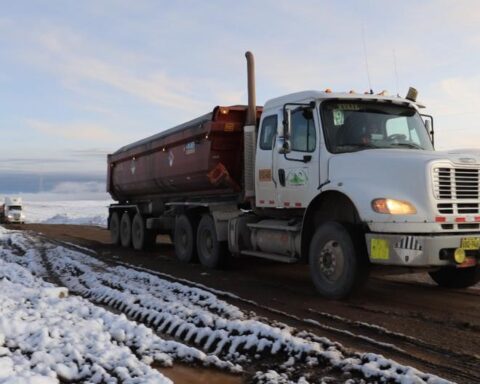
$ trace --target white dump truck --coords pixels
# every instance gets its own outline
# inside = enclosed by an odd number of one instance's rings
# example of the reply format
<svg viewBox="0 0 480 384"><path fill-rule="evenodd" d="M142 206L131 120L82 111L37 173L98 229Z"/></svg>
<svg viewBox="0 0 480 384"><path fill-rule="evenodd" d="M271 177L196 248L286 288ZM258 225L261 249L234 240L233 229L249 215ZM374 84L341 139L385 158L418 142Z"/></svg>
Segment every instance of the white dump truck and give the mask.
<svg viewBox="0 0 480 384"><path fill-rule="evenodd" d="M267 101L263 107L256 106L252 55L247 53L249 73L249 106L217 106L209 114L121 148L108 157L108 191L118 203L110 206L109 225L114 243L141 249L150 244L158 232L172 235L177 258L186 263L198 258L205 267L219 267L229 255L266 258L288 263L305 261L309 264L313 283L321 294L330 298L344 298L356 289L372 268L388 271L426 271L440 286L457 288L471 286L480 280L479 256L480 240L480 157L470 153L440 152L434 150L433 117L421 113L423 106L416 101L416 91L412 88L405 98L383 94L322 91L307 91L290 94Z"/></svg>
<svg viewBox="0 0 480 384"><path fill-rule="evenodd" d="M5 197L4 202L0 207L0 223L18 223L23 224L25 221L25 214L23 208L22 197Z"/></svg>

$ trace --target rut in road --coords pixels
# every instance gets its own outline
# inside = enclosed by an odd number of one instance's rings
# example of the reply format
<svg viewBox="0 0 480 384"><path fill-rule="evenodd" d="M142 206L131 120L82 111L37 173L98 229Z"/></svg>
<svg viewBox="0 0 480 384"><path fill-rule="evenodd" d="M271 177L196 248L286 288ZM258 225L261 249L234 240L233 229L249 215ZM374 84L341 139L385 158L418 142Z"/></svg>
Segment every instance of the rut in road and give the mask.
<svg viewBox="0 0 480 384"><path fill-rule="evenodd" d="M31 238L34 244L21 259L35 269L33 258L37 263L47 260L48 267L66 287L95 302L110 306L151 327L161 333L192 344L206 352L237 364L253 364L263 359L270 362L275 368L284 369L290 378L298 379L303 371L323 375L327 372L343 381L348 377L354 379L362 377L368 382L375 382L380 379L385 382L400 382L407 377L422 382L446 383L446 381L436 377L396 363L374 354L349 353L337 343L276 323L270 324L245 314L236 307L221 300L208 291L165 280L151 273L141 272L132 268L110 265L80 252ZM31 249L43 249L36 252Z"/></svg>

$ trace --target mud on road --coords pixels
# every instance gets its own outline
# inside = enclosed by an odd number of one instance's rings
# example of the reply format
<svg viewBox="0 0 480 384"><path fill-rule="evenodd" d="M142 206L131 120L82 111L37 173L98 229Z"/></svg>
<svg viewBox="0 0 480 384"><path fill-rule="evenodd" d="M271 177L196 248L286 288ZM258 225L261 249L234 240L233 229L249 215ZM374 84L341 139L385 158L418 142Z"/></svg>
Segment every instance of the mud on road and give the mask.
<svg viewBox="0 0 480 384"><path fill-rule="evenodd" d="M72 246L89 248L94 256L105 261L114 261L158 273L164 278L189 282L214 291L221 298L247 311L303 329L341 343L344 347L358 351L377 353L426 372L430 372L459 383L480 383L480 289L448 290L437 287L423 278L403 277L373 277L362 292L347 301L340 302L325 300L317 295L309 278L307 265L288 265L250 258L234 259L227 270L220 271L208 270L197 264L181 264L174 257L173 248L168 239L159 237L155 250L148 252L139 252L110 245L108 231L99 227L32 224L14 228L33 231L53 240L63 242Z"/></svg>

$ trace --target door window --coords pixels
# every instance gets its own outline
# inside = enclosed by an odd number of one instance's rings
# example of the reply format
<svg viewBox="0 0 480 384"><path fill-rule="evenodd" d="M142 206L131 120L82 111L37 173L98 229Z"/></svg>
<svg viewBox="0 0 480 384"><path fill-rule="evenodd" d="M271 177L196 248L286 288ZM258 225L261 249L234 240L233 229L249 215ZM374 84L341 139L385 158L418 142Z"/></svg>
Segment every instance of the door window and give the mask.
<svg viewBox="0 0 480 384"><path fill-rule="evenodd" d="M313 152L316 147L316 134L313 116L311 110L298 109L298 110L292 112L291 119L291 148L293 151L308 152Z"/></svg>
<svg viewBox="0 0 480 384"><path fill-rule="evenodd" d="M271 150L273 143L273 138L277 131L277 115L272 115L264 118L262 124L260 138L260 148L263 150Z"/></svg>

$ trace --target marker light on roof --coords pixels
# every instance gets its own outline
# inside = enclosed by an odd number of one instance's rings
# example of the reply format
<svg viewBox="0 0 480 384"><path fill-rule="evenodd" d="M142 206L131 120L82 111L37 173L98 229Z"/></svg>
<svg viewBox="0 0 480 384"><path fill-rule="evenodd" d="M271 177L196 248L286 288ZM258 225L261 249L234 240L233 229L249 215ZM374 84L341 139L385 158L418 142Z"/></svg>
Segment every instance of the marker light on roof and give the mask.
<svg viewBox="0 0 480 384"><path fill-rule="evenodd" d="M326 88L324 92L327 93L332 93L332 90L330 88Z"/></svg>

